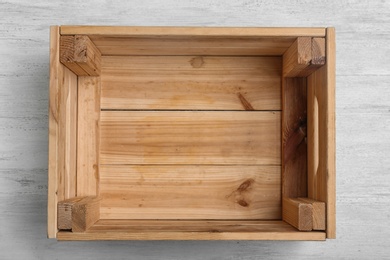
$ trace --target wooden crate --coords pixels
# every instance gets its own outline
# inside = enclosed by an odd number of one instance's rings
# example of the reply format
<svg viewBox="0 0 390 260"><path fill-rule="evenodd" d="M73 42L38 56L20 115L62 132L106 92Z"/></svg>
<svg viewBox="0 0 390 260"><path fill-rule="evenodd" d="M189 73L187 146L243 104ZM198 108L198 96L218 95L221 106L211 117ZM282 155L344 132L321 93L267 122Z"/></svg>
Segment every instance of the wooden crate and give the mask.
<svg viewBox="0 0 390 260"><path fill-rule="evenodd" d="M53 26L51 30L50 49L49 171L48 210L48 237L63 240L322 240L335 237L335 36L334 28L241 28Z"/></svg>

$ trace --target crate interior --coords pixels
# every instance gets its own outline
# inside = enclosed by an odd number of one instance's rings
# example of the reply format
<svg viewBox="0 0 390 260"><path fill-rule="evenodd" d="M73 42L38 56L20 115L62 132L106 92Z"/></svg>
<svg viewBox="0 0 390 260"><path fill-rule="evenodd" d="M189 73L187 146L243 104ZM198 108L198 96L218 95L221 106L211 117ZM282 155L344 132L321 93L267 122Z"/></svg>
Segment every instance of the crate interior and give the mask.
<svg viewBox="0 0 390 260"><path fill-rule="evenodd" d="M209 56L102 56L100 139L100 175L101 219L243 219L272 220L281 218L281 152L280 148L281 100L281 57L273 57Z"/></svg>
<svg viewBox="0 0 390 260"><path fill-rule="evenodd" d="M283 73L283 55L298 37L230 37L176 36L172 37L148 36L104 36L91 34L89 38L101 54L99 76L77 76L78 99L77 148L77 173L69 187L75 191L67 197L93 195L99 198L99 220L84 233L102 235L101 239L110 239L107 233L138 233L137 239L171 239L159 233L170 232L211 233L209 239L215 239L215 233L222 233L220 239L241 239L227 234L240 232L245 239L250 239L252 233L265 233L264 238L254 235L253 239L266 239L271 232L274 239L284 239L283 234L303 234L282 220L282 200L285 190L282 169L283 97L282 93ZM82 146L91 135L97 152L96 162L90 163L92 155ZM88 131L83 122L96 115L95 130ZM91 96L81 94L80 89L92 87L100 89ZM296 79L293 84L306 88L306 77ZM80 112L93 102L94 115ZM291 235L289 239L305 239L304 235ZM315 235L307 239L324 239L323 235ZM295 185L308 180L299 180L287 185ZM66 239L66 232L59 232L60 236ZM198 239L193 233L191 239Z"/></svg>

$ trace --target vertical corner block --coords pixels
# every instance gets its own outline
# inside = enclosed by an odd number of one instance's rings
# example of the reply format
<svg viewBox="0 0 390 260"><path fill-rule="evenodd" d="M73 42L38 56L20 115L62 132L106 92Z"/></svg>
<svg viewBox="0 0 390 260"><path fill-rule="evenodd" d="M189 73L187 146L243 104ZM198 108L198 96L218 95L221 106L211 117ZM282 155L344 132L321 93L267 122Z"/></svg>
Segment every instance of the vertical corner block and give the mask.
<svg viewBox="0 0 390 260"><path fill-rule="evenodd" d="M60 62L66 66L78 76L99 76L101 68L101 54L99 50L90 39L88 36L82 35L67 35L60 37Z"/></svg>

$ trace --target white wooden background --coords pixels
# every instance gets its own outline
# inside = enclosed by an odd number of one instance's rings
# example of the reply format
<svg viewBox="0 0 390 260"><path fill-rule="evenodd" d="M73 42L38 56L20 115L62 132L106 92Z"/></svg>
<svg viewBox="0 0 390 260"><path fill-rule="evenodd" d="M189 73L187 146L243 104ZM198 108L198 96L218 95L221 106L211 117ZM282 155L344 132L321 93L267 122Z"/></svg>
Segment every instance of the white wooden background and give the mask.
<svg viewBox="0 0 390 260"><path fill-rule="evenodd" d="M126 1L100 0L67 1L21 0L10 1L0 0L0 242L0 259L209 259L327 259L332 258L355 259L378 259L390 257L390 38L390 1L345 1L317 0L292 1L208 0L187 1L179 0L148 0ZM335 26L337 39L337 200L337 239L324 242L204 241L104 242L58 242L46 239L46 232L48 117L49 26L57 24L204 26Z"/></svg>

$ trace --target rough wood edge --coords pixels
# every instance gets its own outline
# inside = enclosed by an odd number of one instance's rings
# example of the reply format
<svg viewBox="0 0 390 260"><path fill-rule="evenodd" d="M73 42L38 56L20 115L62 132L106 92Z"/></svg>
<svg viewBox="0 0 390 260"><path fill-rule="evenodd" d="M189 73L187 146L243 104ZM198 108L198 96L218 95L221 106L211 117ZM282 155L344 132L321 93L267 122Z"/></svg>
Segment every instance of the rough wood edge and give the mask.
<svg viewBox="0 0 390 260"><path fill-rule="evenodd" d="M313 208L310 203L306 203L297 199L289 198L283 198L283 203L282 216L283 220L296 228L300 231L312 231L313 227Z"/></svg>
<svg viewBox="0 0 390 260"><path fill-rule="evenodd" d="M99 220L100 216L100 199L96 197L88 196L90 197L77 197L65 200L58 203L58 230L70 230L73 232L84 232L95 223Z"/></svg>
<svg viewBox="0 0 390 260"><path fill-rule="evenodd" d="M78 76L99 76L101 68L101 53L88 36L84 35L67 35L60 37L60 62L66 66Z"/></svg>
<svg viewBox="0 0 390 260"><path fill-rule="evenodd" d="M92 35L119 36L211 36L220 37L227 36L250 37L272 37L276 36L285 37L312 36L310 37L324 37L326 28L300 27L178 27L156 26L60 26L61 35L73 35L77 34Z"/></svg>
<svg viewBox="0 0 390 260"><path fill-rule="evenodd" d="M326 57L325 50L325 38L317 37L298 37L294 43L287 49L283 56L283 77L306 77L325 64Z"/></svg>
<svg viewBox="0 0 390 260"><path fill-rule="evenodd" d="M286 51L283 56L283 77L295 77L304 76L305 69L308 68L312 59L311 42L311 37L298 37L290 47Z"/></svg>
<svg viewBox="0 0 390 260"><path fill-rule="evenodd" d="M58 117L57 104L59 84L60 65L59 60L59 26L52 26L50 29L50 74L49 97L49 136L48 159L48 202L47 215L48 213L47 222L47 234L48 238L55 238L57 233L57 207L56 207L58 199L57 195L58 183L57 169L58 127Z"/></svg>
<svg viewBox="0 0 390 260"><path fill-rule="evenodd" d="M317 66L318 67L326 64L326 53L325 42L325 38L315 37L313 39L312 37L311 50L312 54L311 65L315 67Z"/></svg>
<svg viewBox="0 0 390 260"><path fill-rule="evenodd" d="M324 202L317 201L309 198L298 198L299 201L302 202L311 204L313 208L313 230L320 230L324 231L326 228L326 213L325 206L326 206Z"/></svg>
<svg viewBox="0 0 390 260"><path fill-rule="evenodd" d="M326 47L327 59L326 63L327 75L328 109L328 154L327 163L328 167L327 178L327 201L326 206L327 218L326 230L327 238L336 238L336 165L335 161L336 155L335 135L336 131L335 126L335 90L336 84L335 69L336 49L335 42L336 44L335 35L335 28L327 28L326 34Z"/></svg>

